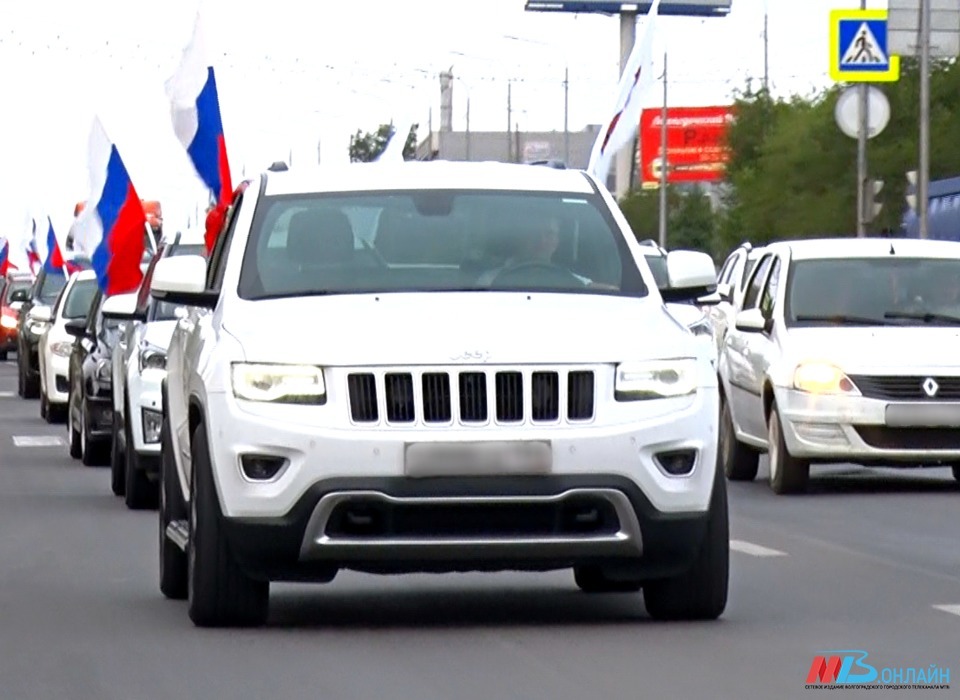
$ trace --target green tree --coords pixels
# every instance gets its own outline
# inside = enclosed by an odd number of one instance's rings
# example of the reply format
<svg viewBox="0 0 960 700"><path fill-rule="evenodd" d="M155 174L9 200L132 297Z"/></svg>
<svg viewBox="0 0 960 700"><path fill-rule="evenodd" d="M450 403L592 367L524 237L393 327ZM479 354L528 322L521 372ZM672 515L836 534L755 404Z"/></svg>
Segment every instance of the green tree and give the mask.
<svg viewBox="0 0 960 700"><path fill-rule="evenodd" d="M372 162L381 155L391 137L395 131L395 127L391 124L382 124L373 132L365 132L360 129L350 138L349 149L350 162ZM405 160L413 159L416 149L418 124L413 124L409 132L403 150L403 156Z"/></svg>
<svg viewBox="0 0 960 700"><path fill-rule="evenodd" d="M666 249L692 249L714 254L714 239L716 227L716 218L709 198L702 188L696 187L685 191L671 185L668 189L667 200L668 216ZM636 189L626 195L620 202L620 207L636 238L641 241L650 239L659 241L659 191Z"/></svg>

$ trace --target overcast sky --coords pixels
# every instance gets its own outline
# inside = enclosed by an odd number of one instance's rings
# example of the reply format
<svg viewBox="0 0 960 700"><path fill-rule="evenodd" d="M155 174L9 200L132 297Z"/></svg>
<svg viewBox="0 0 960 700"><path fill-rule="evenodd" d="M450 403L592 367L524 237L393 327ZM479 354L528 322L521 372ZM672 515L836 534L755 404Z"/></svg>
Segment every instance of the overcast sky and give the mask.
<svg viewBox="0 0 960 700"><path fill-rule="evenodd" d="M571 131L605 121L615 97L619 58L619 19L607 16L524 12L524 0L368 0L364 2L284 0L250 3L203 0L218 81L228 149L236 179L292 155L293 165L345 159L349 134L393 119L420 122L419 137L425 136L431 109L434 128L439 128L439 71L454 68L454 129L464 129L469 95L471 130L504 130L507 122L507 84L512 81L513 120L521 130L563 130L563 69L570 68L569 121ZM86 144L92 117L98 113L126 162L141 197L162 200L167 224L182 225L205 195L172 131L162 82L171 74L190 35L198 1L98 0L94 3L65 0L0 0L4 21L0 34L0 88L2 96L0 234L15 235L30 210L52 214L55 225L68 227L74 203L87 196ZM669 51L669 103L678 106L724 104L749 78L762 79L764 0L733 0L733 10L726 18L661 18L657 54ZM828 17L837 0L769 0L770 82L778 94L805 93L828 84ZM649 106L659 105L663 95L659 86L644 97ZM872 0L869 7L885 7L885 0Z"/></svg>

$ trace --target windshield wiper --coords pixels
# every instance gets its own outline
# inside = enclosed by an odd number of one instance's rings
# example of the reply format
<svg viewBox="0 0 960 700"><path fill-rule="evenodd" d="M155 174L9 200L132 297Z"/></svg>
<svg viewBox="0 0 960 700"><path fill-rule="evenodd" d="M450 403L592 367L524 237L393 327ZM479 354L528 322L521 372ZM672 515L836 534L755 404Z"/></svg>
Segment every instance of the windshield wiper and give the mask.
<svg viewBox="0 0 960 700"><path fill-rule="evenodd" d="M860 325L875 325L884 326L891 325L887 320L883 319L851 315L839 314L831 315L800 315L794 319L799 322L827 322L843 324Z"/></svg>
<svg viewBox="0 0 960 700"><path fill-rule="evenodd" d="M891 319L917 320L925 323L942 322L951 325L960 325L960 317L947 314L943 314L928 312L895 312L891 311L884 313L884 318Z"/></svg>

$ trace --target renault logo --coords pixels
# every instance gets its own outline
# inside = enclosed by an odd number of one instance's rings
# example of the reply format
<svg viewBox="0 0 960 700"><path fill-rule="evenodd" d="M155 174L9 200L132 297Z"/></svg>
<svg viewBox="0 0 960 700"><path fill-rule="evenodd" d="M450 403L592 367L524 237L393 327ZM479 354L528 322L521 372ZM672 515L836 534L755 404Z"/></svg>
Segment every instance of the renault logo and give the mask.
<svg viewBox="0 0 960 700"><path fill-rule="evenodd" d="M939 389L938 383L932 378L927 377L922 384L922 388L926 395L931 398L935 397Z"/></svg>

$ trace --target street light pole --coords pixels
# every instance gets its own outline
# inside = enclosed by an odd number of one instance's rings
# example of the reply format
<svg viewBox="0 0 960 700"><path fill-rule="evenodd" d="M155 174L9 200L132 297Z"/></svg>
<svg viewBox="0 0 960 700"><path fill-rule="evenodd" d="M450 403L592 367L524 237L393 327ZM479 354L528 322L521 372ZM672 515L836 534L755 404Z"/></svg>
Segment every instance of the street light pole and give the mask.
<svg viewBox="0 0 960 700"><path fill-rule="evenodd" d="M861 82L858 86L858 118L859 122L857 132L857 212L856 227L857 237L866 237L866 218L867 195L866 190L868 173L867 150L867 145L869 122L869 114L868 85ZM866 10L866 0L860 0L860 10Z"/></svg>
<svg viewBox="0 0 960 700"><path fill-rule="evenodd" d="M930 60L931 8L930 0L920 0L920 32L921 36L920 59L920 105L919 162L917 201L919 222L919 238L924 239L929 238L928 220L930 153Z"/></svg>
<svg viewBox="0 0 960 700"><path fill-rule="evenodd" d="M659 206L659 243L661 247L666 248L667 228L667 178L668 166L667 151L668 141L667 137L668 109L667 53L665 51L664 56L663 85L663 102L661 114L661 160Z"/></svg>
<svg viewBox="0 0 960 700"><path fill-rule="evenodd" d="M564 89L564 162L569 168L570 162L569 126L568 118L569 112L569 69L565 66Z"/></svg>

